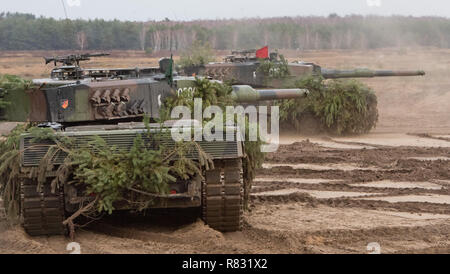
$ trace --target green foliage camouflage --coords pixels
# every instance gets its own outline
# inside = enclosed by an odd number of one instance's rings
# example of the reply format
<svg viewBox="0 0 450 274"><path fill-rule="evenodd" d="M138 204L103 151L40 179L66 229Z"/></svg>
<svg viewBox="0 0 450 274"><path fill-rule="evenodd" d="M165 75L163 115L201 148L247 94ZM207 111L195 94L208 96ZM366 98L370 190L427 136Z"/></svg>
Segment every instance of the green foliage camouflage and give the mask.
<svg viewBox="0 0 450 274"><path fill-rule="evenodd" d="M302 125L302 121L305 116L314 117L327 132L338 135L367 133L376 126L378 120L377 101L376 95L367 85L355 80L331 80L325 81L320 77L309 77L295 83L297 87L310 89L310 93L306 99L298 99L283 101L280 102L280 119L283 124L291 125L300 130Z"/></svg>
<svg viewBox="0 0 450 274"><path fill-rule="evenodd" d="M194 84L195 88L192 94L185 92L173 97L169 98L165 101L165 107L163 108L164 114L162 117L166 120L170 119L169 115L171 110L176 106L186 106L190 108L193 113L194 107L194 103L193 98L198 98L202 99L202 103L203 111L208 107L214 105L218 106L223 109L227 106L231 106L235 104L234 100L233 100L231 95L232 91L232 87L226 84L223 84L205 79L196 78Z"/></svg>
<svg viewBox="0 0 450 274"><path fill-rule="evenodd" d="M283 55L279 55L279 60L275 61L268 60L264 60L258 68L257 70L258 72L262 72L264 75L268 77L277 79L284 78L290 75L288 66L288 62Z"/></svg>
<svg viewBox="0 0 450 274"><path fill-rule="evenodd" d="M20 191L19 193L20 179L20 162L19 158L20 152L20 134L26 132L30 125L19 125L3 140L0 139L0 193L3 199L8 216L10 219L15 220L19 213L19 199Z"/></svg>
<svg viewBox="0 0 450 274"><path fill-rule="evenodd" d="M52 130L47 128L43 129L34 127L30 124L21 124L15 127L8 136L0 141L0 194L3 198L8 215L13 220L19 215L19 199L20 181L24 178L24 174L20 171L20 140L21 134L28 133L32 136L32 141L43 140L55 140L54 134ZM46 170L45 162L40 165L45 169L33 169L29 171L28 177L34 177L40 182L44 181L43 176L42 176Z"/></svg>
<svg viewBox="0 0 450 274"><path fill-rule="evenodd" d="M195 88L193 94L181 93L180 96L173 97L166 100L162 117L168 118L173 107L182 105L189 107L192 114L194 111L194 103L193 98L202 98L202 111L204 111L207 107L212 105L219 106L225 115L226 110L226 106L233 106L237 104L231 97L232 89L230 85L212 81L205 79L196 78L195 83ZM253 141L245 140L244 143L246 156L243 161L244 179L246 188L245 191L245 203L247 204L250 192L250 188L255 175L255 170L261 167L265 157L264 153L260 150L262 142L258 137L258 141ZM249 124L248 117L246 117L246 136L249 136L250 127L258 126L250 123ZM210 119L204 119L203 123L207 123ZM223 121L226 122L226 117L223 117Z"/></svg>
<svg viewBox="0 0 450 274"><path fill-rule="evenodd" d="M47 172L56 170L51 161L59 153L67 153L64 164L60 165L56 171L56 176L52 183L53 192L64 183L71 183L82 184L86 189L86 195L95 195L97 199L96 207L98 212L112 213L114 209L114 202L127 199L129 192L136 192L145 196L151 196L140 203L139 208L146 209L155 196L169 194L168 182L175 182L178 178L186 180L202 174L202 168L211 169L212 163L210 159L195 142L176 143L175 148L169 149L163 146L159 146L155 149L144 142L140 135L136 138L130 151L121 150L114 146L108 146L102 137L94 136L86 146L76 147L72 144L70 139L59 136L52 129L32 127L28 125L20 125L4 140L0 144L0 176L0 191L7 206L7 211L10 216L18 216L18 199L21 174L20 169L20 152L19 148L20 134L29 133L32 137L31 141L50 140L54 143L41 161L39 167L33 168L21 176L37 179L39 188L46 179ZM194 152L199 155L199 162L188 159L186 155ZM158 133L148 133L153 140L158 140Z"/></svg>
<svg viewBox="0 0 450 274"><path fill-rule="evenodd" d="M65 164L60 167L61 170L67 169L72 171L74 181L86 187L86 195L96 195L98 199L98 212L104 211L111 214L114 209L114 202L121 200L127 200L130 192L135 192L147 197L139 206L140 210L148 207L155 196L169 194L169 182L176 182L177 178L184 179L189 179L198 174L202 175L202 168L209 168L209 160L206 155L199 153L202 157L198 163L185 157L188 152L202 149L193 142L179 143L172 150L160 145L156 150L145 143L140 135L135 140L130 151L121 150L114 146L110 147L102 138L96 137L85 147L78 149L71 149Z"/></svg>

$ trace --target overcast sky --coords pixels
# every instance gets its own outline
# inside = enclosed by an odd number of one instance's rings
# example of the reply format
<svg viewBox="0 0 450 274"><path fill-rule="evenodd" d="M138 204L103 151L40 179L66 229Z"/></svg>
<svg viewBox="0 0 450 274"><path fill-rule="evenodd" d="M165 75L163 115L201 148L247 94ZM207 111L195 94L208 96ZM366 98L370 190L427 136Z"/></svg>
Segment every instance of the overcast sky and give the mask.
<svg viewBox="0 0 450 274"><path fill-rule="evenodd" d="M184 20L253 17L265 17L319 15L328 15L333 12L342 15L354 14L399 15L428 16L430 15L437 16L450 17L450 0L155 0L47 0L0 0L0 11L19 12L31 13L48 17L61 18L65 17L63 1L66 7L68 18L73 19L79 18L88 19L100 18L138 21L161 20L167 17L172 20Z"/></svg>

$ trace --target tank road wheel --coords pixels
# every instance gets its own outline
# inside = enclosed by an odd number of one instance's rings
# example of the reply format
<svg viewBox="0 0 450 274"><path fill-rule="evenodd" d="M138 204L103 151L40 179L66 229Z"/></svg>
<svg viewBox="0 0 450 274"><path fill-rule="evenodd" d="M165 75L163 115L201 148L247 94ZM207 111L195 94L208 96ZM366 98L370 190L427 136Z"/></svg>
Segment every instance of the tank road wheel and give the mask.
<svg viewBox="0 0 450 274"><path fill-rule="evenodd" d="M243 222L243 190L242 167L242 163L241 159L234 159L230 160L215 161L215 170L210 170L205 172L205 179L203 183L202 194L203 220L212 228L224 232L241 230Z"/></svg>
<svg viewBox="0 0 450 274"><path fill-rule="evenodd" d="M37 189L37 180L25 179L21 183L21 212L24 230L31 236L50 235L62 235L66 234L66 228L62 223L64 219L64 213L63 194L61 190L54 194L51 193L51 187L49 182L44 184L38 192Z"/></svg>

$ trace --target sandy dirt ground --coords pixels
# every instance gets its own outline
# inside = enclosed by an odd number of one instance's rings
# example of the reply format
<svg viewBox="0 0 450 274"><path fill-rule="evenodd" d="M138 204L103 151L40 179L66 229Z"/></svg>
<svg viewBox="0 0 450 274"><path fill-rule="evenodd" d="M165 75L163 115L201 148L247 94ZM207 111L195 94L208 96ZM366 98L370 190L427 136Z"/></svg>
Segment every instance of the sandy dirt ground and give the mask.
<svg viewBox="0 0 450 274"><path fill-rule="evenodd" d="M425 69L428 76L415 78L368 79L364 81L374 88L379 98L380 121L377 128L370 134L346 137L314 136L301 136L284 132L278 152L269 154L252 187L250 210L246 212L243 232L221 233L205 226L194 211L156 211L147 216L138 216L122 213L107 217L77 232L75 240L80 244L82 253L368 253L374 245L382 253L450 253L450 111L450 51L433 49L399 50L391 49L366 52L307 52L299 54L305 60L314 61L325 67L345 68L366 67L377 69ZM3 219L0 223L0 253L69 253L66 248L71 239L60 236L30 238L19 225L11 225ZM11 125L2 124L0 130L7 131ZM297 52L285 52L292 58L297 57ZM0 57L0 70L5 63L5 57Z"/></svg>

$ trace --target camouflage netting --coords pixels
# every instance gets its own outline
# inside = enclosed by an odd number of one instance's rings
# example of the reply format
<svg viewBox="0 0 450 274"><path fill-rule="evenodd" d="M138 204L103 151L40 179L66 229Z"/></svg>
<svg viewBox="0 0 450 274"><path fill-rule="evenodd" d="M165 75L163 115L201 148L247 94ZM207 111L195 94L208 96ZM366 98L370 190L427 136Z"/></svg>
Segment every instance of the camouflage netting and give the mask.
<svg viewBox="0 0 450 274"><path fill-rule="evenodd" d="M377 99L373 91L367 85L355 80L325 80L320 77L309 77L295 83L297 87L309 89L310 93L306 99L299 99L283 101L279 102L280 108L280 117L282 124L294 127L301 132L307 130L305 127L306 120L311 119L315 120L317 128L331 134L341 135L366 133L376 126L378 120Z"/></svg>

